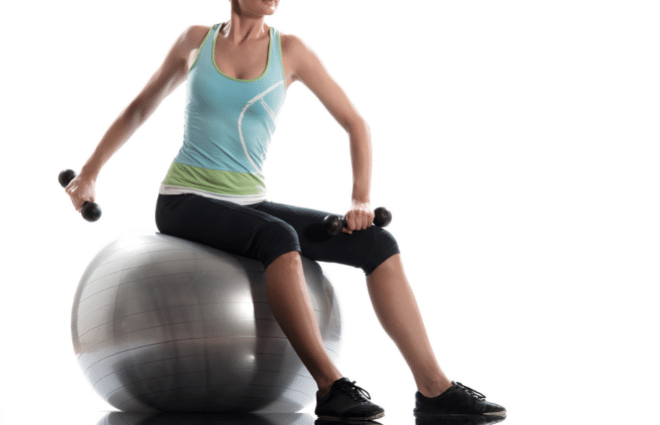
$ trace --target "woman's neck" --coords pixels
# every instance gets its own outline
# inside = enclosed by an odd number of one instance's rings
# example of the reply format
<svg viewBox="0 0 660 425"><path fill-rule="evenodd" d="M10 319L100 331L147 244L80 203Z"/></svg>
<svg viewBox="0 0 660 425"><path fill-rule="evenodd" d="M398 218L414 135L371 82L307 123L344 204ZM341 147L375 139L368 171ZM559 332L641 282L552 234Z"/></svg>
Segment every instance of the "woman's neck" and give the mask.
<svg viewBox="0 0 660 425"><path fill-rule="evenodd" d="M233 43L236 44L258 40L268 33L268 28L264 21L264 17L263 16L256 18L241 16L234 12L232 12L230 21L225 25L222 31L222 35Z"/></svg>

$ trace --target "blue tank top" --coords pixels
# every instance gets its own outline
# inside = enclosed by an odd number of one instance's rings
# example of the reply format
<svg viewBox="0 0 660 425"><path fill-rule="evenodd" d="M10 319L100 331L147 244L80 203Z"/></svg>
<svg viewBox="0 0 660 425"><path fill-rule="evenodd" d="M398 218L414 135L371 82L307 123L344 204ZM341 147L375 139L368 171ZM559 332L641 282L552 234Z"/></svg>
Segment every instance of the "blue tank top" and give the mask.
<svg viewBox="0 0 660 425"><path fill-rule="evenodd" d="M252 80L239 80L223 74L216 64L224 59L215 57L215 45L222 25L216 24L209 31L188 74L183 144L160 187L160 194L183 194L192 193L245 205L263 201L266 197L266 186L262 171L269 143L275 128L276 117L284 101L286 89L279 32L270 27L267 66L262 75Z"/></svg>

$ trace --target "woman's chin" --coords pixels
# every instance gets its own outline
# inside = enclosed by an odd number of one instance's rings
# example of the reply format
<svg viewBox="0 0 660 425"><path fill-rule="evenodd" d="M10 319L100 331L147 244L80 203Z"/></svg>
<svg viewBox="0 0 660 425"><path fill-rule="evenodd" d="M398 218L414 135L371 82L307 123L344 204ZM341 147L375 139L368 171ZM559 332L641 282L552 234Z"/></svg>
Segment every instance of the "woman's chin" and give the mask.
<svg viewBox="0 0 660 425"><path fill-rule="evenodd" d="M263 2L267 7L268 12L265 13L269 14L273 14L277 10L278 2L275 0L262 0Z"/></svg>

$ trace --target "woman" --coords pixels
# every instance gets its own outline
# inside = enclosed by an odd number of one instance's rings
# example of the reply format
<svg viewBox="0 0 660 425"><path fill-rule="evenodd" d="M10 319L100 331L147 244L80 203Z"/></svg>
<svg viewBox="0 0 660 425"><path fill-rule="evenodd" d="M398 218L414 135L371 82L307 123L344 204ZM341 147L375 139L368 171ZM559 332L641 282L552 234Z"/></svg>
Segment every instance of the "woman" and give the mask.
<svg viewBox="0 0 660 425"><path fill-rule="evenodd" d="M365 272L371 300L381 324L397 345L412 370L417 386L415 415L423 417L452 413L506 415L503 407L486 401L481 394L447 378L436 361L412 291L404 273L396 241L387 231L371 225L374 218L370 203L371 151L369 130L342 90L330 77L315 54L297 37L280 33L264 23L264 17L276 11L279 0L231 0L231 17L228 22L211 27L193 26L184 31L169 52L163 63L144 88L110 127L81 172L66 188L78 212L85 201L93 201L95 180L102 166L153 112L164 98L187 79L188 94L183 145L160 188L155 222L162 233L192 240L262 261L265 267L267 296L273 315L318 385L316 414L321 418L347 420L372 420L384 416L384 410L370 401L368 393L343 376L327 355L312 309L302 271L301 254L315 260L337 262L362 268ZM321 101L349 135L354 179L351 208L347 213L343 234L332 236L325 235L320 224L326 213L268 202L261 170L277 113L284 99L286 90L295 81L302 81Z"/></svg>

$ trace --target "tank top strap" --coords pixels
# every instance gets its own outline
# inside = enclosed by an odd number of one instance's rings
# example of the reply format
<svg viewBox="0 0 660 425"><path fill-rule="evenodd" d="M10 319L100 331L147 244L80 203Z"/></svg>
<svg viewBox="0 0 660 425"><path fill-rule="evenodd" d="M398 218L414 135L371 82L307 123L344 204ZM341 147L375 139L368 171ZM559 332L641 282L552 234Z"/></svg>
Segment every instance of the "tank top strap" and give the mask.
<svg viewBox="0 0 660 425"><path fill-rule="evenodd" d="M215 36L221 24L215 24L210 28L205 37L197 53L197 55L193 63L190 68L189 73L197 66L197 68L201 66L206 67L211 65L212 55L212 51L214 43Z"/></svg>
<svg viewBox="0 0 660 425"><path fill-rule="evenodd" d="M281 38L280 33L276 28L271 27L271 39L270 54L272 59L271 62L272 70L271 68L272 75L278 79L284 79L284 71L282 55Z"/></svg>

